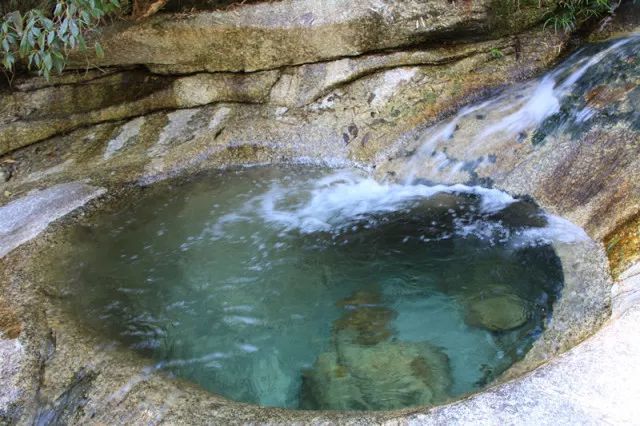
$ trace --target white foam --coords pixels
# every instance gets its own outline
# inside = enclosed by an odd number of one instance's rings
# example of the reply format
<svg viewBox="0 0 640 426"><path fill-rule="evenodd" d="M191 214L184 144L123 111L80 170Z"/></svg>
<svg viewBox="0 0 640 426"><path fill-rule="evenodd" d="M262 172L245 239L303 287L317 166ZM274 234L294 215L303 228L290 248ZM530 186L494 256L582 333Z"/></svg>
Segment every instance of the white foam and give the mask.
<svg viewBox="0 0 640 426"><path fill-rule="evenodd" d="M454 220L455 229L452 234L440 235L436 239L450 238L455 235L465 238L471 236L495 243L512 243L515 247L556 242L574 243L589 239L584 231L567 220L551 215L545 215L548 225L540 228L526 228L516 231L489 217L517 201L508 193L495 189L460 184L448 185L404 184L377 181L363 174L348 170L342 170L318 179L294 180L270 184L264 192L248 199L240 209L223 216L206 231L214 238L225 238L229 226L248 223L258 223L267 224L278 233L293 231L304 233L325 232L339 233L347 229L352 229L357 222L365 220L368 225L373 225L370 220L379 215L410 210L420 202L437 194L470 194L478 197L477 213L469 217L464 216ZM257 325L250 317L238 316L227 316L224 321L234 324ZM265 247L262 240L256 242L257 247ZM233 308L229 308L228 312L241 312Z"/></svg>
<svg viewBox="0 0 640 426"><path fill-rule="evenodd" d="M417 184L413 185L379 182L369 177L364 177L348 171L341 171L315 181L310 188L306 189L306 200L288 207L283 204L294 195L289 187L274 186L265 194L249 201L248 209L256 209L264 221L282 226L286 229L295 229L307 233L340 229L368 215L387 213L398 211L408 208L415 202L432 196L439 193L461 193L474 194L481 197L481 209L485 212L495 212L514 202L514 198L501 191L479 187L459 184L453 185L430 185Z"/></svg>
<svg viewBox="0 0 640 426"><path fill-rule="evenodd" d="M243 351L247 353L251 353L256 352L260 349L259 348L253 345L249 344L237 344L236 346Z"/></svg>
<svg viewBox="0 0 640 426"><path fill-rule="evenodd" d="M223 319L224 322L231 325L260 325L264 323L261 320L257 318L247 316L235 315L230 316L224 316Z"/></svg>
<svg viewBox="0 0 640 426"><path fill-rule="evenodd" d="M546 214L547 226L540 228L527 228L517 233L511 242L516 246L521 246L542 244L546 244L554 242L566 243L570 244L588 241L589 237L584 230L566 219L554 215Z"/></svg>
<svg viewBox="0 0 640 426"><path fill-rule="evenodd" d="M215 352L199 357L184 359L177 359L165 361L158 362L152 369L163 369L175 367L181 367L196 364L204 364L209 367L217 368L221 368L222 366L217 360L226 358L230 357L230 354L219 352Z"/></svg>
<svg viewBox="0 0 640 426"><path fill-rule="evenodd" d="M486 128L476 137L476 140L483 140L494 134L502 132L507 132L514 135L538 125L547 118L560 111L560 100L558 95L555 90L556 82L553 76L545 76L537 85L528 99L524 102L522 106L493 125Z"/></svg>

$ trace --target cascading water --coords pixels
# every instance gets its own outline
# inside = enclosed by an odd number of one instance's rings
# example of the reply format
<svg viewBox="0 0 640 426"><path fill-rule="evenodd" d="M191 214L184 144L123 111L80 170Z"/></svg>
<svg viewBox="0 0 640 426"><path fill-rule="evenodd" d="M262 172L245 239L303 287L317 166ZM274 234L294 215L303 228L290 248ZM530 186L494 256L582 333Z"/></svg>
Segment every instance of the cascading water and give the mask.
<svg viewBox="0 0 640 426"><path fill-rule="evenodd" d="M462 138L465 142L465 149L470 155L490 139L524 140L532 133L532 143L539 143L545 135L544 128L552 126L560 130L583 124L593 118L595 111L578 97L587 93L602 82L625 78L625 73L620 71L618 64L625 64L631 58L635 58L640 50L640 36L636 35L615 41L603 46L588 46L574 53L555 69L539 79L510 87L508 91L489 100L465 107L450 119L427 130L419 140L415 155L402 169L401 179L408 184L420 178L437 181L455 180L455 176L465 166L465 162L450 158L445 151L454 138ZM481 117L482 125L463 125L464 122L475 121Z"/></svg>

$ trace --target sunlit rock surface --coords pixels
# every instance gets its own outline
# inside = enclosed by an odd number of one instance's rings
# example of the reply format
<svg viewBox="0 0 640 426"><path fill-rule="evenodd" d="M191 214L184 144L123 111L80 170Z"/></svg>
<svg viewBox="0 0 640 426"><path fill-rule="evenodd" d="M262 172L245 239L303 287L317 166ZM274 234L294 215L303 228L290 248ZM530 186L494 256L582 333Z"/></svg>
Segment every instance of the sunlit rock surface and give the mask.
<svg viewBox="0 0 640 426"><path fill-rule="evenodd" d="M4 256L12 250L35 237L47 227L50 223L72 211L104 193L104 189L90 186L80 182L72 182L67 184L59 184L43 190L34 190L23 197L0 207L0 257Z"/></svg>
<svg viewBox="0 0 640 426"><path fill-rule="evenodd" d="M162 14L142 23L118 23L104 30L102 43L106 50L105 59L97 61L101 71L87 70L84 55L79 69L47 82L37 79L15 81L13 92L4 93L0 111L0 154L89 125L116 122L167 110L226 104L233 110L229 121L251 122L241 127L257 129L265 136L259 141L301 137L303 143L320 143L319 137L344 145L358 158L366 159L416 124L434 119L482 92L542 70L560 55L568 37L542 30L546 7L498 8L490 1L456 2L421 0L394 2L380 0L352 1L285 0L247 5L227 10L189 14ZM255 144L251 134L233 134L228 123L225 134L209 128L209 137L244 144Z"/></svg>
<svg viewBox="0 0 640 426"><path fill-rule="evenodd" d="M367 0L355 2L346 0L319 1L315 0L283 0L255 4L229 10L170 16L159 15L139 25L116 25L104 36L105 58L97 61L99 66L145 64L154 72L173 73L236 71L248 72L359 55L367 52L404 47L462 37L471 34L488 38L494 35L524 28L540 21L546 12L546 8L531 7L503 16L493 2L485 0L472 2L444 2L436 0L411 0L400 2L381 0ZM81 68L86 62L82 57Z"/></svg>

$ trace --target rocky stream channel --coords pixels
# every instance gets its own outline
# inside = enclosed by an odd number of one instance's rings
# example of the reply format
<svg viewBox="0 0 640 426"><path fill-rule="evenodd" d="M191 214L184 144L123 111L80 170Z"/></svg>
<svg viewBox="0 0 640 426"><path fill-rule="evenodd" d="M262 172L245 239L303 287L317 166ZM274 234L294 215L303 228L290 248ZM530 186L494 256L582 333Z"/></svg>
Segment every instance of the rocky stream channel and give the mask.
<svg viewBox="0 0 640 426"><path fill-rule="evenodd" d="M188 13L163 12L143 22L115 22L102 31L105 56L87 71L85 57L73 57L70 69L48 81L37 77L19 78L0 94L0 424L130 424L325 423L366 424L635 424L640 417L640 224L640 7L624 0L614 16L601 25L570 34L545 29L546 6L524 4L519 10L503 10L496 1L283 0L242 4L222 10L195 9ZM346 192L340 199L317 190L326 224L349 209L375 214L401 211L400 203L429 191L471 195L500 202L528 225L522 229L501 217L499 225L512 231L509 238L525 237L545 244L561 264L561 291L548 302L554 307L541 321L543 328L511 364L484 378L479 389L452 395L452 362L439 346L395 338L397 311L383 304L383 288L351 291L337 298L327 344L300 376L300 410L235 401L154 365L145 354L117 345L81 322L64 307L82 295L73 291L62 259L81 259L84 253L74 246L69 230L88 229L104 212L125 211L148 192L179 192L185 183L215 173L230 174L245 166L316 168L357 172L331 184ZM509 292L465 306L464 323L496 337L527 323L522 300ZM302 233L318 218L302 207L294 212L269 210L275 220ZM403 387L407 402L374 403L366 388ZM487 230L454 225L452 229L480 235ZM334 228L313 229L324 237ZM399 385L393 381L400 376L412 378Z"/></svg>

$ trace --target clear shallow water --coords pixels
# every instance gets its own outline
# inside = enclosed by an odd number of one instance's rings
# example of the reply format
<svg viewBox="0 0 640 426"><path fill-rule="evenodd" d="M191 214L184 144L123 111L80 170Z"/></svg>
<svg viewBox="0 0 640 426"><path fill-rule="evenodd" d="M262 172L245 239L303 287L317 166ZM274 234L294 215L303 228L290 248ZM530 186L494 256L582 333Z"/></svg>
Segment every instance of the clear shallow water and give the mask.
<svg viewBox="0 0 640 426"><path fill-rule="evenodd" d="M533 206L496 191L476 187L381 184L353 172L281 168L255 168L206 175L192 182L165 184L146 189L113 212L96 214L87 226L74 228L69 235L72 248L56 265L70 295L68 308L92 329L151 358L155 367L184 378L231 399L269 406L315 409L388 409L421 404L436 404L480 388L525 354L543 328L562 286L561 264L549 244L551 238L580 237L579 232L557 218L545 216Z"/></svg>

